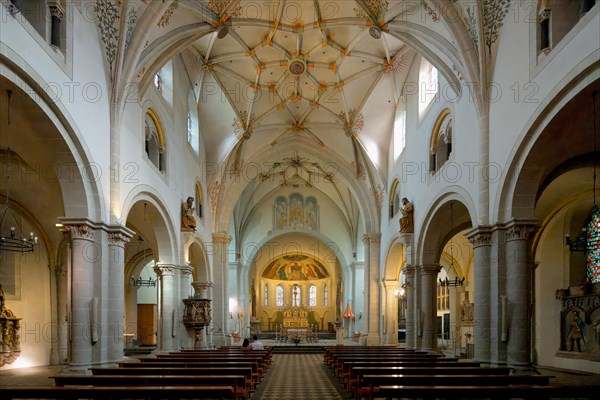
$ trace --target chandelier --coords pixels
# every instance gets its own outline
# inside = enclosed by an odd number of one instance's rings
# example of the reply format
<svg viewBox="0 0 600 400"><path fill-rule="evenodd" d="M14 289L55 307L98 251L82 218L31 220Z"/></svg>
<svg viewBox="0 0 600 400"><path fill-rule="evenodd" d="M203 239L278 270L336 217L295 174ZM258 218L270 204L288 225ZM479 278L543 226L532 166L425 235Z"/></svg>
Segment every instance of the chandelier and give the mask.
<svg viewBox="0 0 600 400"><path fill-rule="evenodd" d="M37 236L32 232L27 236L23 234L21 220L10 208L10 181L11 161L12 155L10 147L10 135L7 135L8 139L8 145L6 153L8 158L7 167L7 183L5 203L0 212L0 252L19 252L23 253L35 251L34 250L38 240ZM10 102L12 91L7 89L8 102L7 100L8 108L7 117L8 125L7 130L9 133L11 124L10 113Z"/></svg>

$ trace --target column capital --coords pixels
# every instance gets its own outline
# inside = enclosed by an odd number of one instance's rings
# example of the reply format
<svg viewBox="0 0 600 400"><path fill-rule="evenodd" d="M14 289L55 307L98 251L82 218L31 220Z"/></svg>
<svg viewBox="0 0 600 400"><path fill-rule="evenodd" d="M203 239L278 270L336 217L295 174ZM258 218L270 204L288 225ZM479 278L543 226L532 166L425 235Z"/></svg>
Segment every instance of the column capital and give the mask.
<svg viewBox="0 0 600 400"><path fill-rule="evenodd" d="M479 226L474 228L469 231L465 235L474 248L485 246L491 246L491 230L489 226Z"/></svg>
<svg viewBox="0 0 600 400"><path fill-rule="evenodd" d="M210 288L214 287L214 283L212 282L204 282L196 281L191 283L191 284L194 289L194 295L195 297L204 298L209 298L208 291Z"/></svg>
<svg viewBox="0 0 600 400"><path fill-rule="evenodd" d="M63 19L65 12L64 8L63 7L59 2L55 1L50 1L49 3L48 1L48 6L50 13L50 15L54 17L58 17L61 21Z"/></svg>
<svg viewBox="0 0 600 400"><path fill-rule="evenodd" d="M381 239L381 234L379 233L367 233L362 236L362 240L364 244L375 243L379 243Z"/></svg>
<svg viewBox="0 0 600 400"><path fill-rule="evenodd" d="M136 234L132 230L124 226L118 225L114 225L112 226L108 226L108 246L115 246L124 247L126 243L130 241L130 239Z"/></svg>
<svg viewBox="0 0 600 400"><path fill-rule="evenodd" d="M510 220L506 225L506 241L523 240L528 240L532 234L534 234L539 228L535 221L531 220Z"/></svg>
<svg viewBox="0 0 600 400"><path fill-rule="evenodd" d="M95 227L87 222L82 222L76 223L78 222L68 223L63 223L63 226L70 234L71 239L79 239L83 240L94 241L95 237Z"/></svg>
<svg viewBox="0 0 600 400"><path fill-rule="evenodd" d="M406 272L405 273L407 277L411 276L411 278L414 274L415 270L415 266L414 266L410 264L406 264L403 268Z"/></svg>
<svg viewBox="0 0 600 400"><path fill-rule="evenodd" d="M398 288L399 288L400 285L398 280L382 280L381 282L382 286L386 288L388 290L394 290Z"/></svg>
<svg viewBox="0 0 600 400"><path fill-rule="evenodd" d="M162 264L156 264L153 269L156 274L160 277L165 276L172 276L174 275L175 267L171 264L164 264L160 263Z"/></svg>
<svg viewBox="0 0 600 400"><path fill-rule="evenodd" d="M193 271L193 267L191 265L187 264L179 266L180 273L183 275L192 275Z"/></svg>
<svg viewBox="0 0 600 400"><path fill-rule="evenodd" d="M423 265L419 267L422 275L436 275L440 272L441 268L442 267L438 264L431 264L427 265Z"/></svg>
<svg viewBox="0 0 600 400"><path fill-rule="evenodd" d="M411 246L413 245L414 241L414 233L400 233L399 235L399 239L400 243L406 247Z"/></svg>
<svg viewBox="0 0 600 400"><path fill-rule="evenodd" d="M229 244L232 239L231 235L230 235L226 233L215 233L212 235L212 239L214 243L220 243Z"/></svg>

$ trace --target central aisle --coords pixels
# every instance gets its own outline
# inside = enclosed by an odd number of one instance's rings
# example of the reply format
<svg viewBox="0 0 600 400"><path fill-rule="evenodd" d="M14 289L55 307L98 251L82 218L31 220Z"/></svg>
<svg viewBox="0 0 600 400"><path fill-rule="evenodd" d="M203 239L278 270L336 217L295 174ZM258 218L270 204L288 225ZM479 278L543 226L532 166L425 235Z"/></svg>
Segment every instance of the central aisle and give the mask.
<svg viewBox="0 0 600 400"><path fill-rule="evenodd" d="M273 354L272 364L269 370L254 396L254 400L345 400L350 398L340 386L324 363L322 354Z"/></svg>

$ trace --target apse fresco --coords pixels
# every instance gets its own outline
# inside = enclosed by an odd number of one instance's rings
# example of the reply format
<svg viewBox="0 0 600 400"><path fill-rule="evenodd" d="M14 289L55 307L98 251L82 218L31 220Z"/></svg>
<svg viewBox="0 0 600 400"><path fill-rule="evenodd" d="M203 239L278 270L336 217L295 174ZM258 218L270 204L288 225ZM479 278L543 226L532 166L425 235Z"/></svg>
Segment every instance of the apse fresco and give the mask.
<svg viewBox="0 0 600 400"><path fill-rule="evenodd" d="M319 261L309 256L303 255L288 255L279 258L269 263L262 275L263 278L277 280L299 281L325 279L329 277L326 267Z"/></svg>

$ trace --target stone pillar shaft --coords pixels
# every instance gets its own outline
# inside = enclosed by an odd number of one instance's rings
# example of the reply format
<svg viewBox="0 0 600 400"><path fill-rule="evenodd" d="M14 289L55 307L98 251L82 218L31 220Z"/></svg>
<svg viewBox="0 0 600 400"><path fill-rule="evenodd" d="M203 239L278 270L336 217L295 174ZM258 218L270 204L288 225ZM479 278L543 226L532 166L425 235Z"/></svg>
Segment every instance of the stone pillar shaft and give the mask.
<svg viewBox="0 0 600 400"><path fill-rule="evenodd" d="M396 280L384 280L382 283L385 289L385 307L386 305L385 314L385 344L397 346L398 342L398 336L397 332L398 322L398 303L397 290L399 287L399 282Z"/></svg>
<svg viewBox="0 0 600 400"><path fill-rule="evenodd" d="M60 38L60 25L62 20L64 16L64 9L59 2L53 1L55 2L48 2L48 5L51 17L51 39L50 44L54 46L60 47L61 43Z"/></svg>
<svg viewBox="0 0 600 400"><path fill-rule="evenodd" d="M411 349L416 349L416 334L415 311L415 294L414 285L415 269L412 265L405 266L406 274L406 281L405 290L407 306L406 311L406 348Z"/></svg>
<svg viewBox="0 0 600 400"><path fill-rule="evenodd" d="M180 266L180 294L183 299L190 296L190 291L192 288L192 267L188 265ZM194 342L194 338L193 331L188 329L182 324L178 327L180 332L179 339L179 347L191 347ZM178 302L179 308L179 315L182 316L184 315L185 305L182 300Z"/></svg>
<svg viewBox="0 0 600 400"><path fill-rule="evenodd" d="M379 274L380 234L373 233L363 235L363 241L365 245L365 262L367 270L367 276L368 282L366 282L365 287L367 294L366 298L367 302L367 316L368 328L367 345L379 345L381 340L380 335L382 331L380 328L380 323L381 309L380 305Z"/></svg>
<svg viewBox="0 0 600 400"><path fill-rule="evenodd" d="M164 264L157 264L154 269L159 281L159 345L161 350L174 350L174 333L175 311L177 307L176 302L176 297L177 291L174 274L175 270L174 265Z"/></svg>
<svg viewBox="0 0 600 400"><path fill-rule="evenodd" d="M71 342L70 365L76 367L89 365L92 361L92 331L98 328L100 321L92 321L93 278L93 269L94 265L93 258L86 256L89 247L94 245L95 231L90 225L82 223L80 224L65 225L71 236L71 327Z"/></svg>
<svg viewBox="0 0 600 400"><path fill-rule="evenodd" d="M491 335L490 298L490 281L491 277L490 270L490 258L491 252L490 245L491 235L488 229L481 227L470 232L467 236L474 248L474 294L473 298L474 306L474 357L477 361L486 362L490 362L490 339Z"/></svg>
<svg viewBox="0 0 600 400"><path fill-rule="evenodd" d="M108 321L110 340L108 347L108 362L114 362L119 361L123 359L124 319L124 278L124 260L125 256L124 247L134 233L118 231L109 232L108 239L109 257L109 275L111 278L108 283Z"/></svg>
<svg viewBox="0 0 600 400"><path fill-rule="evenodd" d="M437 348L437 329L436 325L437 309L436 299L437 295L437 277L440 270L440 265L428 265L420 267L421 275L421 308L423 317L422 324L422 338L421 349L434 352Z"/></svg>
<svg viewBox="0 0 600 400"><path fill-rule="evenodd" d="M213 234L213 272L214 286L212 292L218 294L212 297L212 323L214 327L213 332L219 336L217 337L212 336L211 340L217 340L216 346L225 345L225 336L229 329L228 325L229 317L229 287L228 283L229 277L228 248L231 240L231 236L227 234Z"/></svg>
<svg viewBox="0 0 600 400"><path fill-rule="evenodd" d="M519 368L528 368L531 363L530 340L530 320L529 310L531 302L531 273L529 251L529 237L536 230L532 224L524 224L513 221L508 225L506 235L506 267L507 277L506 282L507 288L506 292L508 304L508 327L507 362L512 366Z"/></svg>

